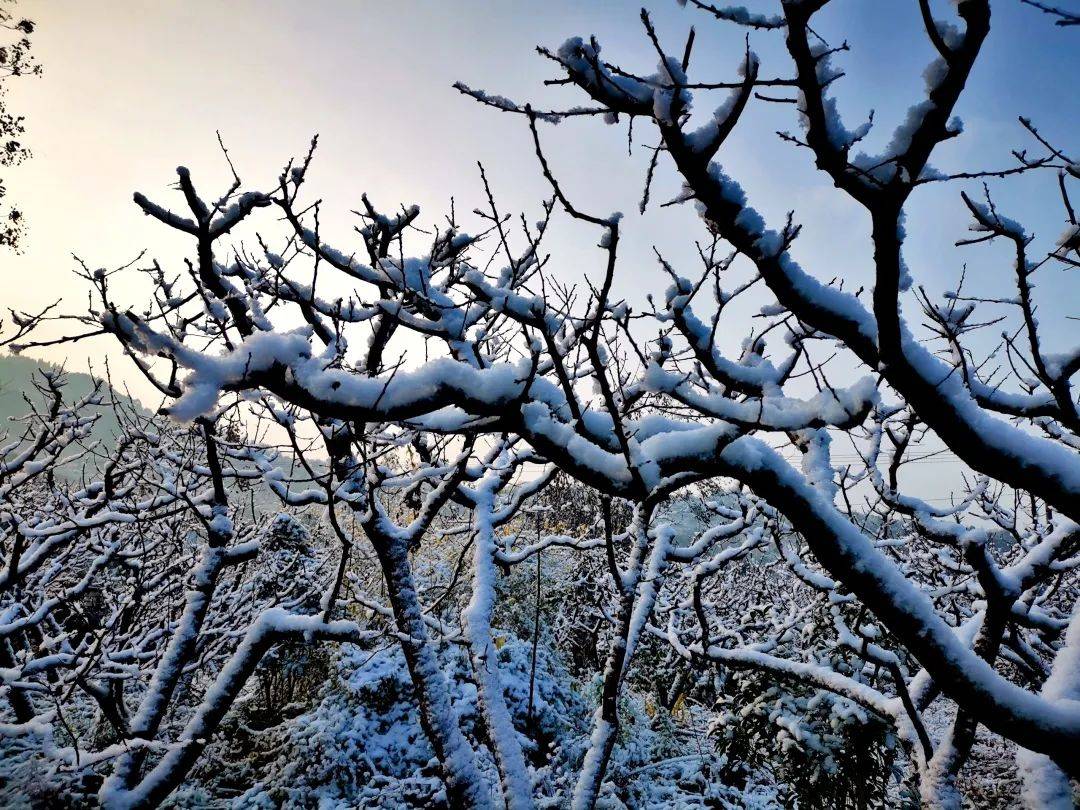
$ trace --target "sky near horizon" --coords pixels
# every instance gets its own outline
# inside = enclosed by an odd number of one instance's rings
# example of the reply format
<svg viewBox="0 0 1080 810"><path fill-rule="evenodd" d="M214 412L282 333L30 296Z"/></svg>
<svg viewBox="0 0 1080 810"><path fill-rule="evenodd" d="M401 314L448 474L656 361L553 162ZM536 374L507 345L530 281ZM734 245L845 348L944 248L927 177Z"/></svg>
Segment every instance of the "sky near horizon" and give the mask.
<svg viewBox="0 0 1080 810"><path fill-rule="evenodd" d="M485 108L451 89L455 80L537 105L569 107L584 102L579 92L541 85L556 75L534 46L556 46L569 36L596 34L608 59L637 72L653 72L657 59L642 31L638 2L397 2L238 0L232 2L19 0L16 11L38 22L33 48L45 75L11 84L8 104L26 118L33 159L4 178L31 224L26 252L0 256L4 307L32 310L63 296L66 312L86 310L87 285L72 274L75 253L92 268L124 265L143 249L169 270L179 272L190 245L141 213L130 199L136 189L165 205L183 205L174 185L176 165L186 165L206 198L223 192L230 178L214 132L219 131L247 188L269 189L288 158L302 156L315 132L321 143L305 192L324 201L323 234L341 249L352 251L351 227L361 191L386 209L417 202L428 225L439 222L453 198L460 213L485 203L476 162L483 161L502 210L536 217L549 190L539 172L523 119ZM963 136L942 146L932 162L939 169L953 171L1015 166L1009 150L1035 146L1016 121L1029 115L1045 134L1070 149L1077 128L1076 85L1080 75L1080 35L1015 0L994 0L992 32L957 111L966 126ZM680 190L673 172L662 162L647 215L636 213L653 134L640 124L628 156L626 124L607 126L597 119L576 119L541 132L554 169L576 206L597 214L626 212L617 291L639 308L647 291L661 298L667 283L656 268L654 245L687 276L696 272L693 241L706 235L689 206L660 208ZM794 252L804 267L824 280L840 275L852 288L870 281L867 217L816 172L808 153L778 139L776 130L798 131L793 106L754 101L718 158L774 228L791 209L805 228ZM846 125L853 129L874 108L876 125L866 151L881 149L908 107L922 98L922 70L931 57L915 0L835 0L814 27L830 44L850 43L836 62L848 75L835 86ZM1011 295L1009 256L1004 247L954 249L969 223L958 192L971 184L924 187L908 206L906 257L916 282L937 293L953 287L964 263L984 294ZM670 52L680 52L690 25L698 30L690 72L697 81L731 80L743 56L745 31L668 0L646 3ZM1052 173L991 182L999 207L1049 244L1065 226ZM555 274L572 281L601 271L595 233L563 216L555 218L547 245ZM1076 282L1055 268L1040 278L1041 322L1062 349L1075 342ZM780 32L754 32L749 36L766 76L790 74ZM111 344L101 340L44 355L81 371L89 358L121 357ZM707 115L723 97L697 94L694 109ZM275 230L272 216L240 235ZM934 0L937 16L952 17L952 3ZM772 12L779 2L749 2L753 11Z"/></svg>

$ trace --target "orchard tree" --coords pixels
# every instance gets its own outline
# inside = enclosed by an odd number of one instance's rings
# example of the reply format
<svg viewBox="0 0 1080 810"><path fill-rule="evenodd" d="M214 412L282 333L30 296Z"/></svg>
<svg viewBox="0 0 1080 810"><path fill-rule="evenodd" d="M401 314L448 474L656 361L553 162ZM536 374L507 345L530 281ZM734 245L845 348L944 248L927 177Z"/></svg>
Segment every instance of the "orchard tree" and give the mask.
<svg viewBox="0 0 1080 810"><path fill-rule="evenodd" d="M844 74L831 62L842 49L828 48L811 24L829 0L787 1L774 16L692 3L721 21L782 34L790 59L791 78L762 80L759 59L748 49L728 97L706 124L690 128L691 89L725 87L688 79L693 35L674 56L665 50L647 13L641 12L644 30L660 61L655 74L634 74L602 58L597 40L570 39L555 51L542 50L597 107L543 112L458 85L460 90L500 110L522 113L532 129L543 172L563 197L541 148L536 124L582 113L651 121L683 182L681 201L693 202L709 230L750 263L777 301L765 313L785 332L794 352L774 370L759 360L752 376L720 356L715 337L720 317L732 294L719 286L724 266L708 267L696 281L680 277L664 264L674 281L667 298L670 322L684 342L684 361L651 362L644 384L707 417L723 419L749 401L757 407L755 433L783 429L804 454L801 479L769 448L745 435L719 453L721 470L748 485L789 520L820 565L873 612L958 707L952 731L933 754L924 739L925 798L944 804L956 803L953 784L980 722L1038 752L1022 756L1031 790L1068 795L1065 777L1046 757L1076 778L1076 764L1067 752L1076 735L1078 683L1070 663L1080 620L1074 612L1066 653L1049 675L1041 704L992 668L1005 635L1025 631L1017 627L1075 565L1077 546L1077 404L1070 380L1080 368L1080 351L1055 352L1046 346L1035 312L1032 275L1055 264L1074 268L1079 229L1068 191L1069 180L1080 176L1078 165L1022 118L1042 156L1016 151L1017 167L947 176L928 164L936 146L962 133L952 113L990 28L990 3L964 0L957 5L958 24L935 20L928 2L920 2L925 31L938 56L926 71L926 97L913 104L883 153L871 156L856 150L872 122L849 131L838 115L832 86ZM762 86L790 87L802 136L781 136L807 151L837 189L864 208L870 223L875 283L868 305L838 284L825 284L795 262L790 251L801 230L790 214L782 229L772 231L714 159ZM846 480L830 461L821 407L784 425L797 411L775 394L810 339L832 342L878 376L870 410L840 406L853 418L844 428L861 431L871 415L866 472L886 513L907 516L916 536L952 550L978 584L970 637L959 652L956 636L887 556L876 552L852 514L843 520L835 502ZM984 202L961 192L974 235L957 244L998 241L1011 246L1017 287L1011 299L959 288L937 303L919 286L916 304L945 348L939 357L923 346L903 315L903 300L914 279L903 258L904 208L919 185L953 180L998 177L1036 170L1055 170L1067 229L1040 257L1024 228L1001 213L987 190ZM970 467L978 483L959 506L942 510L898 492L897 472L915 429L923 424ZM1020 323L990 355L1004 353L1015 376L1010 384L967 346L971 333L988 325L972 315L978 304L1014 306ZM972 502L979 502L976 518L988 518L1017 534L1017 567L1005 567L993 556L984 526L961 519ZM1052 612L1044 638L1065 633L1075 596ZM711 324L693 313L694 299L712 284L717 294ZM1030 498L1027 521L999 502L1004 490ZM887 481L879 464L882 435L893 445ZM598 781L581 781L579 803L591 805ZM817 364L821 391L841 402ZM1060 731L1060 748L1048 742Z"/></svg>
<svg viewBox="0 0 1080 810"><path fill-rule="evenodd" d="M734 667L836 696L892 724L914 764L926 803L959 807L958 779L980 725L1017 744L1029 804L1068 803L1080 736L1080 603L1075 572L1080 560L1080 420L1071 381L1080 367L1080 350L1051 346L1036 311L1034 275L1051 267L1076 268L1080 234L1070 194L1080 169L1066 148L1022 118L1031 143L1007 166L947 175L929 163L940 143L964 136L954 113L990 29L990 0L961 0L939 21L926 0L917 5L933 57L926 84L879 155L859 151L872 121L849 129L836 111L843 50L825 45L824 0L780 0L770 15L691 1L707 17L781 39L787 56L767 71L748 45L727 80L691 79L694 35L670 48L643 11L643 40L657 69L637 72L604 57L595 38L574 38L541 53L587 104L542 110L459 84L462 93L523 121L551 192L537 224L508 217L487 185L470 235L453 212L433 230L421 230L416 206L386 213L364 196L356 246L345 246L322 228L319 202L300 202L314 151L287 165L273 188L244 192L239 177L219 197L205 197L186 168L177 169L182 209L136 194L141 211L191 240L186 272L148 269L157 289L149 305L118 301L108 273L87 274L98 303L82 321L115 337L181 424L213 425L225 403L249 402L284 431L305 474L291 482L251 454L248 460L287 505L321 504L340 539L339 566L316 617L277 612L255 624L180 740L147 770L148 745L124 752L101 794L112 805L154 804L178 785L270 642L290 633L348 640L368 631L333 618L355 537L336 516L347 508L376 552L395 628L453 806L534 803L522 754L503 702L491 631L495 573L556 544L572 553L603 552L608 587L602 690L571 801L576 808L594 808L602 794L620 729L620 699L644 640L660 640L697 671ZM694 204L704 227L699 269L678 268L658 254L658 305L638 313L617 297L622 219L584 211L565 191L541 133L548 123L595 116L636 123L658 137L648 183L659 160L670 162L682 183L675 202ZM869 293L797 263L792 252L801 232L794 212L771 228L720 162L726 138L762 103L784 103L800 133L781 136L866 216L874 281ZM956 202L972 219L957 244L999 244L1015 278L1013 290L984 290L965 280L940 300L919 285L920 268L906 265L903 246L921 237L903 221L924 184L1000 180L1028 172L1043 177L1067 227L1058 241L1042 244L1006 215L999 193L963 184ZM464 509L472 553L472 597L456 632L421 608L407 556L440 509ZM467 645L499 775L498 790L484 784L442 695L442 677L426 649L432 629ZM544 483L554 469L595 491L600 513L579 536L533 536L509 525L513 512ZM541 245L557 211L596 230L599 272L583 292L563 285ZM931 435L966 465L965 491L945 508L905 493L902 473ZM774 603L742 610L737 564L768 553L788 572L764 589ZM677 497L703 497L710 526L682 540L664 510ZM752 287L772 297L736 352L723 339ZM953 721L935 740L922 716L934 700L948 700ZM692 92L727 91L713 115L692 116ZM545 464L537 484L508 486L526 460ZM329 467L306 455L300 424L313 429ZM247 247L229 237L262 217L268 224ZM1008 319L986 356L975 336ZM841 382L828 360L836 354L855 372ZM209 591L185 609L197 624ZM181 632L169 649L190 658ZM627 507L628 521L613 520L612 503ZM837 435L845 439L846 459L832 449ZM158 718L154 699L138 715ZM414 454L390 465L391 452Z"/></svg>

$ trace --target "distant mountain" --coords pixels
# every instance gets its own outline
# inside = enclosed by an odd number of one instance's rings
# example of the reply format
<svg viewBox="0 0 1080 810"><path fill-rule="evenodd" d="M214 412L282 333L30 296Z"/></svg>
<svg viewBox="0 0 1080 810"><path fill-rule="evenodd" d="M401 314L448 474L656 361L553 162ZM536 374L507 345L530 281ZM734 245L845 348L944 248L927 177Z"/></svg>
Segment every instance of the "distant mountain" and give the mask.
<svg viewBox="0 0 1080 810"><path fill-rule="evenodd" d="M35 375L40 383L39 372L46 369L59 370L60 366L26 357L0 354L0 436L6 435L12 437L21 433L22 423L11 421L29 412L26 396L39 408L45 405L42 395L34 386ZM74 402L87 395L92 389L93 379L88 373L64 370L64 396L66 402ZM101 416L93 428L92 437L107 446L112 446L119 431L119 424L111 408L102 407L97 409ZM126 396L113 391L111 395L144 413L148 412L143 406ZM106 402L111 397L107 385L105 390Z"/></svg>
<svg viewBox="0 0 1080 810"><path fill-rule="evenodd" d="M29 412L26 396L40 409L47 407L41 393L34 386L34 378L43 370L61 368L55 364L20 356L0 354L0 446L22 434L24 424L15 420ZM153 412L137 401L105 385L103 389L105 405L96 409L99 419L95 424L89 440L99 442L99 450L106 452L114 448L120 431L119 422L108 403L114 398L137 412L148 416ZM255 487L249 490L245 486L246 494L240 495L235 504L250 501L255 511L275 514L281 505L277 497L264 487ZM92 389L93 379L89 374L64 370L64 397L66 402L74 402L87 395ZM289 453L282 452L275 465L287 476L298 474ZM82 462L61 471L60 475L70 480L79 480L86 470ZM315 460L315 468L322 471L321 465ZM88 468L96 466L94 461L89 461Z"/></svg>

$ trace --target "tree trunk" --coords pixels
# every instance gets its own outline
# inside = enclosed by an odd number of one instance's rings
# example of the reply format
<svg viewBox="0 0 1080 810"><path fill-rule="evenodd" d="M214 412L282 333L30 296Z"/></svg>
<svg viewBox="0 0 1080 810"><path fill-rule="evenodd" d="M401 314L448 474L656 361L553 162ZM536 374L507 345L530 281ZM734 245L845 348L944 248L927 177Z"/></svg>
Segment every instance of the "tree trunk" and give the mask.
<svg viewBox="0 0 1080 810"><path fill-rule="evenodd" d="M413 582L405 544L392 538L372 538L379 560L398 631L409 638L400 642L415 691L421 724L442 767L449 805L455 808L486 808L492 806L490 793L476 765L474 752L461 731L456 710L452 706L445 678L428 640L423 614Z"/></svg>

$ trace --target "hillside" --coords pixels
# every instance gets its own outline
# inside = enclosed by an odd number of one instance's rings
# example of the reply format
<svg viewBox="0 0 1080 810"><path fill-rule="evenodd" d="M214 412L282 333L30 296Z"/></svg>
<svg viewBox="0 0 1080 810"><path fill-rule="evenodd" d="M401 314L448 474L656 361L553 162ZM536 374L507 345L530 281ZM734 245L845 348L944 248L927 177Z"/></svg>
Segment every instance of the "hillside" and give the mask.
<svg viewBox="0 0 1080 810"><path fill-rule="evenodd" d="M38 406L44 402L41 394L35 388L33 382L35 374L45 368L60 368L56 365L22 356L0 355L0 436L17 434L22 426L11 421L28 412L27 396ZM92 389L93 379L88 373L68 370L65 374L65 400L74 401L86 395ZM112 445L119 428L117 420L110 407L100 408L101 415L93 430L92 437L108 445ZM125 402L144 412L146 408L121 394L116 394L118 400Z"/></svg>

